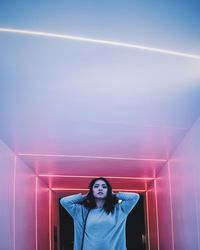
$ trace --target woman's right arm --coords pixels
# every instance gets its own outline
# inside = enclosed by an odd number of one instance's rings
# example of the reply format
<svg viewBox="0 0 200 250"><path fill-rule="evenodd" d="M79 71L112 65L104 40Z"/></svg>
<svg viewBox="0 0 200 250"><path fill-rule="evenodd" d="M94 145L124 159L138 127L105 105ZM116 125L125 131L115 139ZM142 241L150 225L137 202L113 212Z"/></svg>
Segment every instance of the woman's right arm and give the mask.
<svg viewBox="0 0 200 250"><path fill-rule="evenodd" d="M76 216L76 214L80 212L81 208L82 204L81 206L82 201L86 198L86 195L82 195L81 193L73 195L72 195L61 198L60 202L61 204L68 212L72 217Z"/></svg>

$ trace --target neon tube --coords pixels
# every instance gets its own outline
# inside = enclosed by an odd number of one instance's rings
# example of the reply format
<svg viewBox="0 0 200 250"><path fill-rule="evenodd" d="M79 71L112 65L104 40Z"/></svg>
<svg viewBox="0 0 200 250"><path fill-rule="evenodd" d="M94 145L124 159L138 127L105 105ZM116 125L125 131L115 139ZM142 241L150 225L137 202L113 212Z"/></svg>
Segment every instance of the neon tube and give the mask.
<svg viewBox="0 0 200 250"><path fill-rule="evenodd" d="M51 220L51 212L52 214L51 206L51 202L52 198L51 189L49 189L49 250L52 250L52 241L51 243L52 239L52 228L51 228L52 226L51 223L52 225Z"/></svg>
<svg viewBox="0 0 200 250"><path fill-rule="evenodd" d="M177 51L170 50L151 47L135 44L126 43L107 40L89 38L77 36L75 36L60 34L46 32L42 32L29 30L18 29L8 28L2 28L4 27L0 28L0 32L16 33L21 34L29 35L40 36L55 38L70 40L93 43L108 45L115 46L130 48L144 50L159 53L171 55L175 56L191 58L200 60L200 55L191 54Z"/></svg>
<svg viewBox="0 0 200 250"><path fill-rule="evenodd" d="M146 210L147 218L147 228L148 242L148 250L150 250L150 235L149 220L149 206L148 202L149 204L148 197L148 190L146 193L146 208L147 212Z"/></svg>
<svg viewBox="0 0 200 250"><path fill-rule="evenodd" d="M25 156L42 157L55 157L72 158L81 158L94 159L117 160L134 161L151 161L160 162L164 162L168 161L166 159L162 159L146 158L135 158L121 157L99 156L82 155L78 155L58 154L41 154L23 153L19 153L16 155L21 156Z"/></svg>
<svg viewBox="0 0 200 250"><path fill-rule="evenodd" d="M17 249L16 248L15 246L16 242L15 240L16 236L16 216L15 218L16 214L16 210L15 212L16 208L16 170L17 162L17 158L18 157L14 156L14 166L13 181L13 250Z"/></svg>
<svg viewBox="0 0 200 250"><path fill-rule="evenodd" d="M36 216L35 225L35 234L36 240L35 238L36 242L36 250L38 250L38 178L39 177L35 176L36 180L35 178L35 189L36 187L35 196L35 212Z"/></svg>
<svg viewBox="0 0 200 250"><path fill-rule="evenodd" d="M156 212L156 224L157 232L157 236L158 250L160 250L160 246L159 235L159 229L158 214L158 209L157 194L157 187L156 180L154 180L154 184L155 196Z"/></svg>
<svg viewBox="0 0 200 250"><path fill-rule="evenodd" d="M46 174L39 174L36 176L41 177L48 177L63 178L97 178L100 176L82 176L66 175L62 175ZM154 180L154 178L152 177L123 177L119 176L121 177L113 176L104 176L105 178L112 179L118 179L133 180ZM145 184L146 186L146 183Z"/></svg>
<svg viewBox="0 0 200 250"><path fill-rule="evenodd" d="M56 191L87 191L90 189L80 188L52 188L49 190ZM138 189L113 189L113 191L126 192L146 192L146 190L140 189L136 190Z"/></svg>
<svg viewBox="0 0 200 250"><path fill-rule="evenodd" d="M172 195L171 191L172 193L171 184L171 175L169 161L167 164L168 173L169 183L169 189L170 205L170 209L171 225L172 241L172 250L176 249L175 248L174 243L174 230L173 223L174 225L173 220L173 214L172 210L173 212L172 207L173 209L172 202Z"/></svg>

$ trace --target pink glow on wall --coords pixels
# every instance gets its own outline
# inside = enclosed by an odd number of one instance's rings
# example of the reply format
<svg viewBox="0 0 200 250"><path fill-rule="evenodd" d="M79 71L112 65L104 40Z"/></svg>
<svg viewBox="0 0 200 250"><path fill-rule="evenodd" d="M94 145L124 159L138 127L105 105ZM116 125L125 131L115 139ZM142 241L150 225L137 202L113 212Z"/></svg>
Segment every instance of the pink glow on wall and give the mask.
<svg viewBox="0 0 200 250"><path fill-rule="evenodd" d="M147 198L146 202L149 203L146 205L148 210L148 244L149 250L158 250L158 240L157 223L156 205L155 194L155 190L153 181L150 186L148 188L147 194Z"/></svg>
<svg viewBox="0 0 200 250"><path fill-rule="evenodd" d="M35 211L36 215L35 222L35 232L36 230L35 234L36 238L35 236L36 248L36 250L38 250L38 178L39 177L35 176L35 188L36 192L35 199Z"/></svg>
<svg viewBox="0 0 200 250"><path fill-rule="evenodd" d="M168 170L167 165L160 171L159 175L156 180L156 188L157 192L156 196L157 202L157 214L158 232L160 249L164 250L168 250L169 249L173 250L172 231L172 220L170 195L169 191L170 189L169 174Z"/></svg>
<svg viewBox="0 0 200 250"><path fill-rule="evenodd" d="M174 247L174 229L173 224L174 226L172 208L173 208L172 201L172 197L171 182L171 178L170 165L168 161L167 166L168 173L169 183L169 195L170 203L170 207L169 212L170 210L171 225L171 234L172 250L176 249Z"/></svg>
<svg viewBox="0 0 200 250"><path fill-rule="evenodd" d="M149 1L148 5L140 1L109 1L105 1L106 7L102 14L102 1L97 1L89 6L82 1L53 1L46 8L45 1L40 1L40 5L25 0L23 4L5 2L1 7L3 22L6 27L10 24L20 25L24 23L28 27L35 27L35 31L4 27L0 27L1 68L0 81L0 243L0 250L50 250L59 249L59 242L55 243L55 235L59 234L59 197L88 191L88 185L91 179L101 176L108 178L114 191L138 192L144 197L146 232L148 243L147 250L200 250L200 100L199 41L200 35L198 26L200 19L198 1L179 1L163 1ZM67 30L75 34L69 37ZM57 27L62 34L56 34Z"/></svg>
<svg viewBox="0 0 200 250"><path fill-rule="evenodd" d="M52 234L52 203L51 205L52 197L52 192L49 188L49 250L52 250L52 239L53 241Z"/></svg>
<svg viewBox="0 0 200 250"><path fill-rule="evenodd" d="M147 236L148 244L148 250L183 250L182 236L179 234L184 234L186 248L192 247L198 249L199 245L199 234L200 230L199 221L200 216L199 211L199 186L198 182L199 147L198 136L200 125L198 121L188 133L168 162L161 169L155 178L147 176L106 176L114 185L113 190L116 192L121 191L141 193L145 195ZM58 197L77 192L87 192L89 180L99 176L93 175L67 175L46 173L48 174L39 173L38 176L18 157L3 148L1 150L8 158L8 164L12 163L9 174L12 181L12 185L9 192L12 198L11 213L13 222L11 235L13 250L24 249L30 243L31 249L38 250L48 249L51 250L54 248L53 235L53 226L59 227L58 214ZM22 197L29 201L28 207ZM186 215L190 216L190 221L183 217ZM134 187L138 181L140 188ZM186 183L190 183L190 189L188 189ZM44 216L44 211L48 211L47 216ZM23 233L29 228L28 234ZM40 223L43 217L45 223ZM60 186L56 186L55 183L60 183ZM190 197L189 206L187 197ZM65 182L58 181L61 179ZM63 185L66 181L67 185ZM8 169L3 170L8 172ZM191 230L193 234L191 237ZM179 218L180 214L182 219Z"/></svg>
<svg viewBox="0 0 200 250"><path fill-rule="evenodd" d="M199 155L199 142L200 120L198 120L189 131L178 147L165 167L160 172L156 179L157 185L158 211L159 232L161 249L167 250L170 249L176 250L189 249L199 249L199 220L200 212L198 205L200 201L199 190L199 164L200 160Z"/></svg>
<svg viewBox="0 0 200 250"><path fill-rule="evenodd" d="M75 188L53 188L50 190L55 191L83 191L87 192L88 190L89 189ZM139 192L144 193L147 191L145 190L128 189L113 189L114 192Z"/></svg>
<svg viewBox="0 0 200 250"><path fill-rule="evenodd" d="M37 209L36 207L37 215L36 219L37 223L37 244L38 250L49 249L49 244L50 240L49 239L49 189L46 184L41 179L36 176L37 180Z"/></svg>
<svg viewBox="0 0 200 250"><path fill-rule="evenodd" d="M157 193L157 184L155 179L154 181L153 184L154 182L155 197L155 206L156 212L155 210L156 216L156 222L157 236L157 242L158 250L160 250L159 234L159 230L158 217L158 208Z"/></svg>
<svg viewBox="0 0 200 250"><path fill-rule="evenodd" d="M148 191L147 191L145 196L146 200L145 199L146 214L146 220L147 234L147 243L148 241L147 246L149 250L150 250L150 235L149 220L149 204L148 195Z"/></svg>
<svg viewBox="0 0 200 250"><path fill-rule="evenodd" d="M38 177L53 177L68 178L86 178L90 179L97 178L100 176L80 176L76 175L78 176L72 175L64 175L48 174L38 174ZM154 178L148 177L127 177L119 176L121 177L117 176L106 176L107 179L118 179L122 180L120 179L131 180L154 180Z"/></svg>
<svg viewBox="0 0 200 250"><path fill-rule="evenodd" d="M22 153L17 153L18 156L25 156L42 157L50 157L73 158L78 158L85 159L83 158L90 159L96 159L113 160L119 160L134 161L138 161L136 160L143 161L147 161L147 162L151 161L162 162L166 162L166 159L152 158L145 158L121 157L103 156L85 155L78 155L60 154L40 154Z"/></svg>
<svg viewBox="0 0 200 250"><path fill-rule="evenodd" d="M181 226L176 216L177 210L177 203L179 200L179 207L180 205L179 213L185 215L183 218L182 230L184 234L185 239L185 243L194 249L200 247L198 238L199 238L199 225L198 220L200 213L200 209L195 205L200 202L199 189L199 165L200 161L199 154L199 139L200 123L200 119L198 119L193 126L189 132L172 158L170 166L171 171L172 193L173 204L174 224L174 237L175 247L183 245L178 235L177 228L180 228ZM181 179L178 190L175 190L175 182L178 176L181 176ZM174 159L178 159L179 160L174 162ZM179 198L177 200L177 194ZM190 234L191 231L194 234ZM191 187L188 189L187 187Z"/></svg>
<svg viewBox="0 0 200 250"><path fill-rule="evenodd" d="M36 213L35 206L36 196L35 175L22 161L18 159L16 167L15 196L15 237L15 246L17 250L28 248L30 250L36 250L36 227L35 229L36 223Z"/></svg>
<svg viewBox="0 0 200 250"><path fill-rule="evenodd" d="M15 250L15 240L16 236L15 232L16 224L15 222L16 220L15 216L16 218L15 210L16 210L15 206L16 202L16 196L15 198L16 190L15 191L16 183L16 170L17 162L17 158L18 157L14 156L14 167L13 182L13 250Z"/></svg>

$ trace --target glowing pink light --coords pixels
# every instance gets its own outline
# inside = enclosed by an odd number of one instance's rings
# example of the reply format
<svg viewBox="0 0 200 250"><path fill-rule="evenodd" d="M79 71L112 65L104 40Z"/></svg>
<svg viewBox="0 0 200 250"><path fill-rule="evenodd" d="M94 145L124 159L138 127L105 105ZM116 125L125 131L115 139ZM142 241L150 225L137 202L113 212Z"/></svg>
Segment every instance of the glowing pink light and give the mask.
<svg viewBox="0 0 200 250"><path fill-rule="evenodd" d="M150 236L149 221L149 206L148 202L149 204L148 197L148 190L146 193L146 197L145 195L146 199L146 208L147 222L147 227L148 241L149 250L150 250Z"/></svg>
<svg viewBox="0 0 200 250"><path fill-rule="evenodd" d="M145 188L147 191L147 182L145 180ZM153 180L154 180L154 178L150 179ZM148 179L143 179L146 180ZM148 180L150 180L149 178Z"/></svg>
<svg viewBox="0 0 200 250"><path fill-rule="evenodd" d="M52 224L51 219L52 210L51 209L51 204L52 196L51 189L49 189L49 250L52 250L52 246L51 242L52 238L52 228L51 230L52 225L50 224Z"/></svg>
<svg viewBox="0 0 200 250"><path fill-rule="evenodd" d="M121 157L99 156L81 155L74 155L56 154L41 154L23 153L19 153L16 155L20 156L24 156L41 157L55 157L72 158L83 158L92 159L113 160L117 160L134 161L148 161L163 162L167 162L167 160L165 159L146 158L135 158Z"/></svg>
<svg viewBox="0 0 200 250"><path fill-rule="evenodd" d="M172 250L176 249L175 248L174 243L174 232L173 221L172 202L172 198L171 191L172 193L171 186L171 179L170 166L168 161L167 165L168 173L169 185L169 189L170 205L170 211L171 223L171 227L172 241L172 245L173 249Z"/></svg>
<svg viewBox="0 0 200 250"><path fill-rule="evenodd" d="M159 250L160 250L159 234L159 230L158 215L158 210L157 195L157 185L156 180L154 180L154 184L155 196L156 212L156 221L157 235L158 249Z"/></svg>
<svg viewBox="0 0 200 250"><path fill-rule="evenodd" d="M80 188L52 188L49 190L56 191L87 191L90 189ZM113 189L113 191L124 192L146 192L146 190L140 189Z"/></svg>
<svg viewBox="0 0 200 250"><path fill-rule="evenodd" d="M150 235L149 222L149 206L147 201L147 221L148 233L148 245L150 249ZM148 201L148 191L147 193L147 199Z"/></svg>
<svg viewBox="0 0 200 250"><path fill-rule="evenodd" d="M36 233L35 231L36 236L35 234L36 240L36 250L38 250L38 178L39 177L35 176L36 177L35 182L35 189L36 187L35 196L35 215L36 213L35 227Z"/></svg>
<svg viewBox="0 0 200 250"><path fill-rule="evenodd" d="M36 176L41 177L45 177L66 178L90 178L88 179L93 178L97 178L100 176L84 176L68 175L62 175L46 174L39 174ZM112 179L123 179L130 180L128 179L133 180L154 180L154 178L148 177L130 177L108 176L104 176L105 178Z"/></svg>
<svg viewBox="0 0 200 250"><path fill-rule="evenodd" d="M199 220L200 222L199 217L199 211L198 200L196 197L195 201L196 213L197 221L196 219L197 225L197 232L199 236L200 234L200 225ZM192 149L194 156L195 154L195 150L194 152L195 147L193 134L191 133L189 133L189 137L192 144ZM200 249L200 237L198 237L198 245ZM195 124L197 123L199 119L197 119L197 122L196 120ZM193 126L195 126L194 123ZM194 194L197 195L197 194L198 193ZM169 169L170 171L170 166ZM171 182L171 177L170 180ZM171 193L171 190L170 191Z"/></svg>
<svg viewBox="0 0 200 250"><path fill-rule="evenodd" d="M15 232L16 226L16 216L15 218L16 211L15 213L16 207L16 172L17 162L17 158L18 157L14 156L14 168L13 183L13 250L15 250L15 246L16 242L15 243L16 234L16 230Z"/></svg>

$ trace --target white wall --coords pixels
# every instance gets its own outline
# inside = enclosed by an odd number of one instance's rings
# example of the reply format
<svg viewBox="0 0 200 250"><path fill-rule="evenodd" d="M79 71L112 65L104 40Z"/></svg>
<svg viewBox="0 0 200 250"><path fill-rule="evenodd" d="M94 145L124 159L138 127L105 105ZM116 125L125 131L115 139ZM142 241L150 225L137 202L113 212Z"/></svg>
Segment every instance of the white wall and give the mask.
<svg viewBox="0 0 200 250"><path fill-rule="evenodd" d="M159 240L160 250L196 250L200 249L200 225L199 221L200 217L200 120L198 120L188 132L187 134L179 145L177 149L171 157L168 164L163 168L157 177L156 182L157 204L159 232Z"/></svg>
<svg viewBox="0 0 200 250"><path fill-rule="evenodd" d="M4 143L0 140L0 233L1 237L0 244L0 250L12 250L13 248L14 241L13 220L13 206L14 196L13 192L14 186L14 156L12 152L8 149Z"/></svg>
<svg viewBox="0 0 200 250"><path fill-rule="evenodd" d="M45 184L40 180L38 180L34 172L26 165L0 140L0 233L1 237L0 244L0 250L44 250L49 249L49 195L49 190Z"/></svg>

